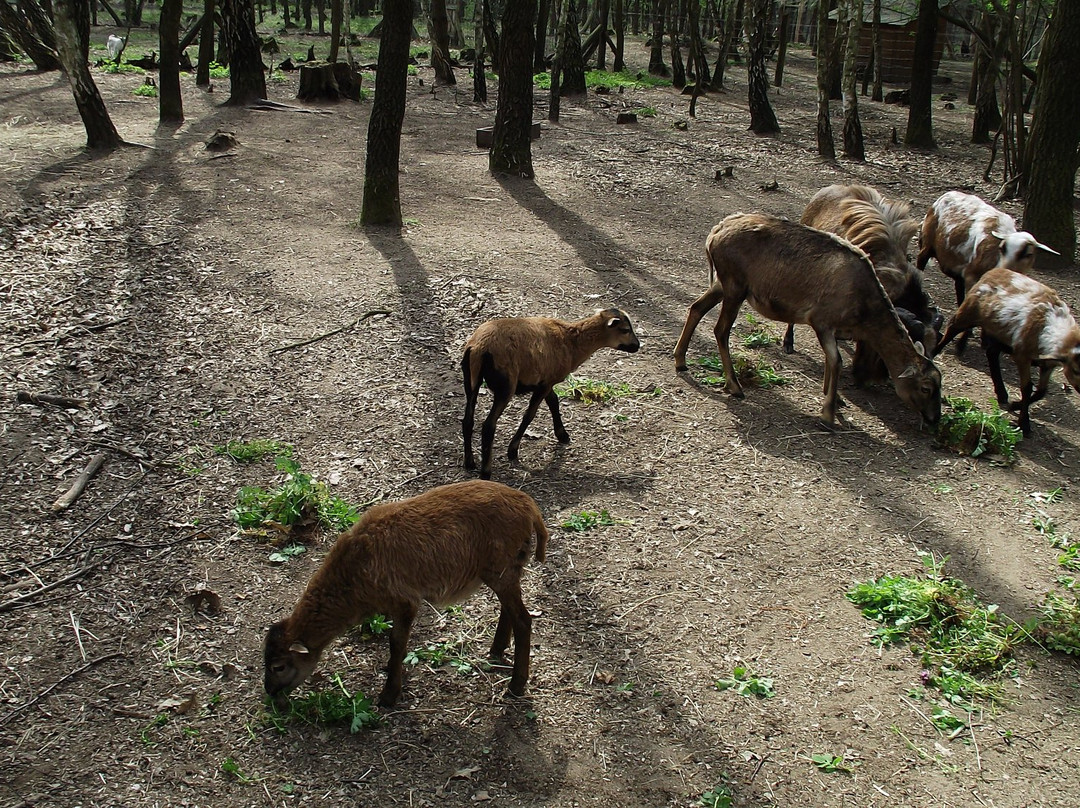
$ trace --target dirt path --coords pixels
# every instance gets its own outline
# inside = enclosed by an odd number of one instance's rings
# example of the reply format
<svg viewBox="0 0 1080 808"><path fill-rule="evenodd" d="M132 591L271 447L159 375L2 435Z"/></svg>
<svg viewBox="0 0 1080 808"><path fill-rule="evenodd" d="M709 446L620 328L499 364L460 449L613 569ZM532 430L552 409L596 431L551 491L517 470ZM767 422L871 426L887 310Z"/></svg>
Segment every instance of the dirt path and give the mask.
<svg viewBox="0 0 1080 808"><path fill-rule="evenodd" d="M810 331L799 329L797 355L757 348L790 383L748 392L743 402L675 375L670 354L689 304L704 287L703 238L719 218L740 209L795 216L822 184L858 179L923 208L948 187L995 191L981 182L984 155L965 146L966 116L936 109L942 151L926 156L888 146L907 110L866 103L867 165L822 166L813 157L812 61L798 50L788 58L788 86L774 98L785 133L767 141L748 135L743 86L700 101L697 120L685 118L687 101L670 90L635 90L570 105L535 145L536 183L493 179L472 134L495 110L412 78L403 143L404 234L357 230L368 105L340 105L328 116L227 111L185 84L188 121L177 132L157 129L154 102L131 99L131 76L98 76L123 136L146 145L92 161L78 153L82 135L64 82L4 68L1 259L10 324L0 339L3 404L3 602L65 577L73 580L6 611L0 725L3 805L329 805L684 806L726 781L740 806L1074 806L1079 787L1075 663L1023 651L1013 705L973 715L969 732L951 741L928 722L932 702L912 700L919 664L903 647L877 651L867 640L871 627L843 597L852 584L888 573L918 573L918 550L950 556L949 571L1017 621L1027 618L1060 572L1055 549L1030 524L1038 508L1075 534L1075 487L1080 471L1080 411L1059 386L1033 410L1035 431L1011 469L942 452L887 387L857 391L844 376L848 426L833 435L815 429L823 359ZM579 316L607 303L629 311L644 345L639 355L597 353L581 375L629 385L634 394L602 407L564 406L573 444L557 449L545 413L535 421L515 469L497 457L495 478L533 494L554 531L548 561L528 573L525 600L536 613L530 705L505 705L497 674L479 669L498 607L482 594L454 613L423 613L412 643L463 647L472 669L412 668L401 708L370 733L309 726L278 734L262 720L260 647L266 626L289 609L331 539L282 566L270 565L266 545L236 532L228 516L239 487L275 482L271 464L236 465L211 450L231 439L273 438L295 444L301 464L351 503L406 496L467 476L461 468L459 346L480 321L505 314ZM380 688L386 645L351 637L336 644L322 667L364 693ZM982 356L940 358L947 393L986 402L993 396ZM713 687L739 663L773 677L778 697L758 702ZM56 517L48 508L95 452L105 450L106 466L74 508ZM17 389L85 397L91 406L77 411L14 403ZM620 524L578 534L558 527L579 510L607 510ZM202 143L217 127L236 131L236 155L211 160ZM184 598L205 587L222 597L220 614L194 613ZM1044 276L1076 307L1080 293L1074 270ZM384 309L388 311L303 348L270 352ZM843 755L854 771L827 775L809 761L813 754ZM616 111L650 106L659 113L633 128L614 124ZM692 357L712 351L710 316L691 346ZM944 308L952 287L933 269L927 284ZM1040 506L1029 494L1062 487L1064 502ZM296 88L275 84L274 97L290 103ZM499 441L508 439L516 411L504 415Z"/></svg>

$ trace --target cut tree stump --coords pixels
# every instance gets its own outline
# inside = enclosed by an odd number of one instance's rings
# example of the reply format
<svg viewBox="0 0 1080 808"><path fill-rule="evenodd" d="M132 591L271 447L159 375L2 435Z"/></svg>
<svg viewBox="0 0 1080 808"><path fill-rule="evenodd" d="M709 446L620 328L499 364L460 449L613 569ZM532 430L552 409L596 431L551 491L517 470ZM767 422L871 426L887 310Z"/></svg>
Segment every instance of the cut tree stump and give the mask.
<svg viewBox="0 0 1080 808"><path fill-rule="evenodd" d="M299 65L299 89L297 97L303 100L339 100L343 98L359 101L360 95L362 76L345 62L314 62Z"/></svg>

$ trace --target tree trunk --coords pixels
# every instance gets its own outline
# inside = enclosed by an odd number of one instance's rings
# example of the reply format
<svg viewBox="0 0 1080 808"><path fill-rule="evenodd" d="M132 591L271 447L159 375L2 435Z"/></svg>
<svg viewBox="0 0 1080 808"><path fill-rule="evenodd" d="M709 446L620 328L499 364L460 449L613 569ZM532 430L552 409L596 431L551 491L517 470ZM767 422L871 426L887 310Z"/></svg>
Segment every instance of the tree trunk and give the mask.
<svg viewBox="0 0 1080 808"><path fill-rule="evenodd" d="M881 16L881 0L873 0L872 39L873 87L871 97L873 101L879 102L883 101L882 70L882 62L883 56L880 32Z"/></svg>
<svg viewBox="0 0 1080 808"><path fill-rule="evenodd" d="M615 44L615 49L613 57L613 71L617 73L625 70L625 13L624 4L625 0L614 0L614 17L613 21L616 39Z"/></svg>
<svg viewBox="0 0 1080 808"><path fill-rule="evenodd" d="M728 61L738 34L742 29L743 0L728 0L725 7L719 46L719 52L712 80L712 87L717 90L722 90Z"/></svg>
<svg viewBox="0 0 1080 808"><path fill-rule="evenodd" d="M474 94L473 99L475 103L486 103L488 98L485 71L485 44L483 23L485 0L476 0L474 8L474 38L475 56L473 70L473 88Z"/></svg>
<svg viewBox="0 0 1080 808"><path fill-rule="evenodd" d="M767 23L771 7L771 0L748 0L745 18L745 29L748 41L747 50L748 85L749 103L751 118L750 128L756 135L780 133L780 128L768 96L769 88L766 47Z"/></svg>
<svg viewBox="0 0 1080 808"><path fill-rule="evenodd" d="M1080 49L1080 0L1058 0L1048 24L1037 68L1037 106L1025 157L1024 178L1028 186L1023 219L1024 228L1041 242L1060 252L1065 262L1072 263L1077 245L1073 214L1073 200L1080 142Z"/></svg>
<svg viewBox="0 0 1080 808"><path fill-rule="evenodd" d="M790 18L788 10L786 6L781 8L779 23L779 41L776 66L774 76L774 85L781 88L783 81L783 77L786 61L786 56L788 41L788 31Z"/></svg>
<svg viewBox="0 0 1080 808"><path fill-rule="evenodd" d="M672 83L673 87L680 89L686 85L686 77L684 63L682 58L681 45L682 0L674 0L675 5L672 9L669 3L670 12L669 19L669 33L672 65L671 69Z"/></svg>
<svg viewBox="0 0 1080 808"><path fill-rule="evenodd" d="M586 93L585 67L581 44L576 7L576 0L563 0L563 18L560 24L561 45L563 54L560 65L561 82L560 87L560 96L582 95Z"/></svg>
<svg viewBox="0 0 1080 808"><path fill-rule="evenodd" d="M360 221L366 225L391 225L400 227L402 223L399 190L400 137L406 104L406 90L410 40L412 28L412 0L384 0L376 85L368 129L365 168L363 203Z"/></svg>
<svg viewBox="0 0 1080 808"><path fill-rule="evenodd" d="M515 0L506 4L502 19L502 43L500 49L499 89L492 147L489 156L489 168L491 172L530 178L534 176L531 155L531 138L533 95L533 80L532 65L534 49L534 22L536 11L536 0Z"/></svg>
<svg viewBox="0 0 1080 808"><path fill-rule="evenodd" d="M434 69L436 85L456 85L456 79L449 61L449 31L445 0L431 0L428 21L429 42L431 55L430 62Z"/></svg>
<svg viewBox="0 0 1080 808"><path fill-rule="evenodd" d="M47 49L55 51L57 46L55 33L52 21L49 16L37 0L18 0L18 6L32 26L38 38ZM89 25L89 17L86 24Z"/></svg>
<svg viewBox="0 0 1080 808"><path fill-rule="evenodd" d="M599 19L597 28L599 32L597 59L597 69L602 70L606 70L607 35L609 15L609 0L598 0L597 9Z"/></svg>
<svg viewBox="0 0 1080 808"><path fill-rule="evenodd" d="M53 11L59 56L72 88L74 98L87 133L87 148L93 150L109 150L121 146L123 142L113 124L88 68L87 57L89 42L89 0L55 0Z"/></svg>
<svg viewBox="0 0 1080 808"><path fill-rule="evenodd" d="M817 48L816 52L818 112L817 117L817 148L819 156L829 161L835 161L835 145L831 126L830 103L830 66L829 61L832 50L829 38L827 22L829 9L827 0L819 0L816 19L817 25Z"/></svg>
<svg viewBox="0 0 1080 808"><path fill-rule="evenodd" d="M669 0L653 0L653 21L648 72L653 75L662 76L667 76L669 72L663 58L663 41L664 21Z"/></svg>
<svg viewBox="0 0 1080 808"><path fill-rule="evenodd" d="M0 28L11 36L15 43L34 63L36 69L43 72L61 69L61 64L55 50L46 47L26 19L20 15L18 11L5 0L0 0Z"/></svg>
<svg viewBox="0 0 1080 808"><path fill-rule="evenodd" d="M204 0L204 13L201 31L199 37L199 47L196 85L203 87L210 85L210 65L214 57L214 32L215 0Z"/></svg>
<svg viewBox="0 0 1080 808"><path fill-rule="evenodd" d="M700 15L700 8L697 2L691 2L688 8L688 25L691 43L689 57L689 61L695 76L694 98L706 91L711 83L711 72L707 60L704 43L701 36Z"/></svg>
<svg viewBox="0 0 1080 808"><path fill-rule="evenodd" d="M496 71L500 63L500 55L499 34L495 24L491 0L484 0L483 5L483 21L485 36L487 43L487 49L491 63Z"/></svg>
<svg viewBox="0 0 1080 808"><path fill-rule="evenodd" d="M535 37L534 64L534 72L538 73L543 72L547 69L546 54L546 43L548 28L549 8L551 0L538 0L538 10Z"/></svg>
<svg viewBox="0 0 1080 808"><path fill-rule="evenodd" d="M854 160L864 160L865 156L863 138L858 110L857 81L857 64L859 37L861 29L863 9L862 0L846 0L847 11L845 52L843 74L843 111L844 115L843 138L843 155Z"/></svg>
<svg viewBox="0 0 1080 808"><path fill-rule="evenodd" d="M266 88L261 57L261 45L255 29L253 0L221 0L221 18L222 30L229 54L230 82L230 97L226 103L230 106L241 106L266 97Z"/></svg>
<svg viewBox="0 0 1080 808"><path fill-rule="evenodd" d="M158 79L159 103L159 121L163 123L184 121L184 117L179 72L179 60L180 56L179 39L182 8L182 0L162 0L159 25L159 38L160 60Z"/></svg>
<svg viewBox="0 0 1080 808"><path fill-rule="evenodd" d="M931 149L935 147L932 126L932 93L933 57L937 33L938 17L938 7L937 0L920 0L913 60L908 123L904 141L907 146Z"/></svg>
<svg viewBox="0 0 1080 808"><path fill-rule="evenodd" d="M331 41L328 59L332 63L337 61L340 45L344 16L344 0L331 0Z"/></svg>

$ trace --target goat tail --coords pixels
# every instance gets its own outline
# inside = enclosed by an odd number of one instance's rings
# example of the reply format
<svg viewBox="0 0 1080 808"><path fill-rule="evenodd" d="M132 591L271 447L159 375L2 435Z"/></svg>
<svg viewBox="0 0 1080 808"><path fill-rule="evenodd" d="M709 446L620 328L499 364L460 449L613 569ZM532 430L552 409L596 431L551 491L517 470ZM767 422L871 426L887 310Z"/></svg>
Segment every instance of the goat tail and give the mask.
<svg viewBox="0 0 1080 808"><path fill-rule="evenodd" d="M707 244L706 249L706 254L708 269L708 286L711 287L716 281L717 275L713 256L711 246Z"/></svg>
<svg viewBox="0 0 1080 808"><path fill-rule="evenodd" d="M472 346L467 346L464 351L463 357L460 364L462 372L464 391L468 400L477 394L480 383L480 363L474 363L472 355Z"/></svg>
<svg viewBox="0 0 1080 808"><path fill-rule="evenodd" d="M546 555L546 549L549 533L541 515L537 509L534 517L533 526L536 536L535 559L540 562L545 561Z"/></svg>

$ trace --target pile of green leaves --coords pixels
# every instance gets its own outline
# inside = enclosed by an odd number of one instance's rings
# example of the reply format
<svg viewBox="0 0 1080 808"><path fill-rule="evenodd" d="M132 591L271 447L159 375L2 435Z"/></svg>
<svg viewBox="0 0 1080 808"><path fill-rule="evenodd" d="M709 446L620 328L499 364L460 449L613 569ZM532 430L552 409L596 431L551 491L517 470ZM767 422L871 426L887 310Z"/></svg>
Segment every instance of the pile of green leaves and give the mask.
<svg viewBox="0 0 1080 808"><path fill-rule="evenodd" d="M284 733L290 723L299 722L315 725L347 725L353 735L363 729L378 725L380 718L373 708L370 698L359 692L350 694L336 673L332 679L333 689L315 691L303 698L288 700L281 708L269 699L265 721L279 732Z"/></svg>
<svg viewBox="0 0 1080 808"><path fill-rule="evenodd" d="M998 454L1010 463L1016 459L1015 447L1023 437L1021 431L1012 425L1006 413L1002 412L995 404L990 412L983 412L969 399L961 397L946 397L944 402L950 411L943 413L939 425L938 439L943 446L958 453L978 457L988 453Z"/></svg>
<svg viewBox="0 0 1080 808"><path fill-rule="evenodd" d="M617 73L609 72L605 70L587 70L585 76L587 89L593 89L597 87L604 87L610 90L617 90L618 88L633 89L671 85L670 79L664 79L639 71L635 73L624 71ZM540 89L550 89L551 73L534 74L533 85Z"/></svg>
<svg viewBox="0 0 1080 808"><path fill-rule="evenodd" d="M268 439L254 439L250 441L229 440L226 444L214 446L214 452L219 455L224 455L239 463L249 463L256 462L268 457L293 457L294 447L290 444Z"/></svg>
<svg viewBox="0 0 1080 808"><path fill-rule="evenodd" d="M562 529L574 532L584 532L599 527L610 526L618 524L630 524L626 521L614 519L606 508L599 511L589 510L583 510L571 516L560 525Z"/></svg>
<svg viewBox="0 0 1080 808"><path fill-rule="evenodd" d="M314 480L311 475L301 470L299 463L290 457L280 456L275 458L276 468L286 476L284 482L275 489L265 490L256 486L246 486L240 489L232 517L242 529L255 532L266 532L269 527L288 535L297 529L316 524L324 528L336 531L345 530L359 519L360 511L338 497L330 494L325 484Z"/></svg>
<svg viewBox="0 0 1080 808"><path fill-rule="evenodd" d="M738 380L742 385L766 388L788 384L789 380L778 373L774 367L764 359L756 359L735 353L732 358ZM726 379L719 355L713 354L691 361L691 363L709 372L701 375L695 374L702 384L718 386L726 385Z"/></svg>
<svg viewBox="0 0 1080 808"><path fill-rule="evenodd" d="M583 402L586 406L596 403L606 403L617 398L633 394L628 384L613 384L596 380L576 377L571 375L564 381L554 386L555 391L560 398L570 398Z"/></svg>
<svg viewBox="0 0 1080 808"><path fill-rule="evenodd" d="M1003 678L1015 670L1014 647L1029 635L1023 627L1001 620L994 605L984 606L972 590L960 581L944 576L945 559L937 560L932 554L924 553L920 555L928 574L925 578L887 576L856 586L847 593L847 598L861 608L863 616L881 623L872 638L880 645L906 641L920 657L925 670L922 676L924 684L935 686L955 700L981 698L996 702L1004 697Z"/></svg>
<svg viewBox="0 0 1080 808"><path fill-rule="evenodd" d="M776 693L774 687L774 679L767 677L760 677L750 672L745 666L735 666L731 677L718 680L714 685L721 691L732 689L740 695L748 696L753 695L763 699L775 697Z"/></svg>

